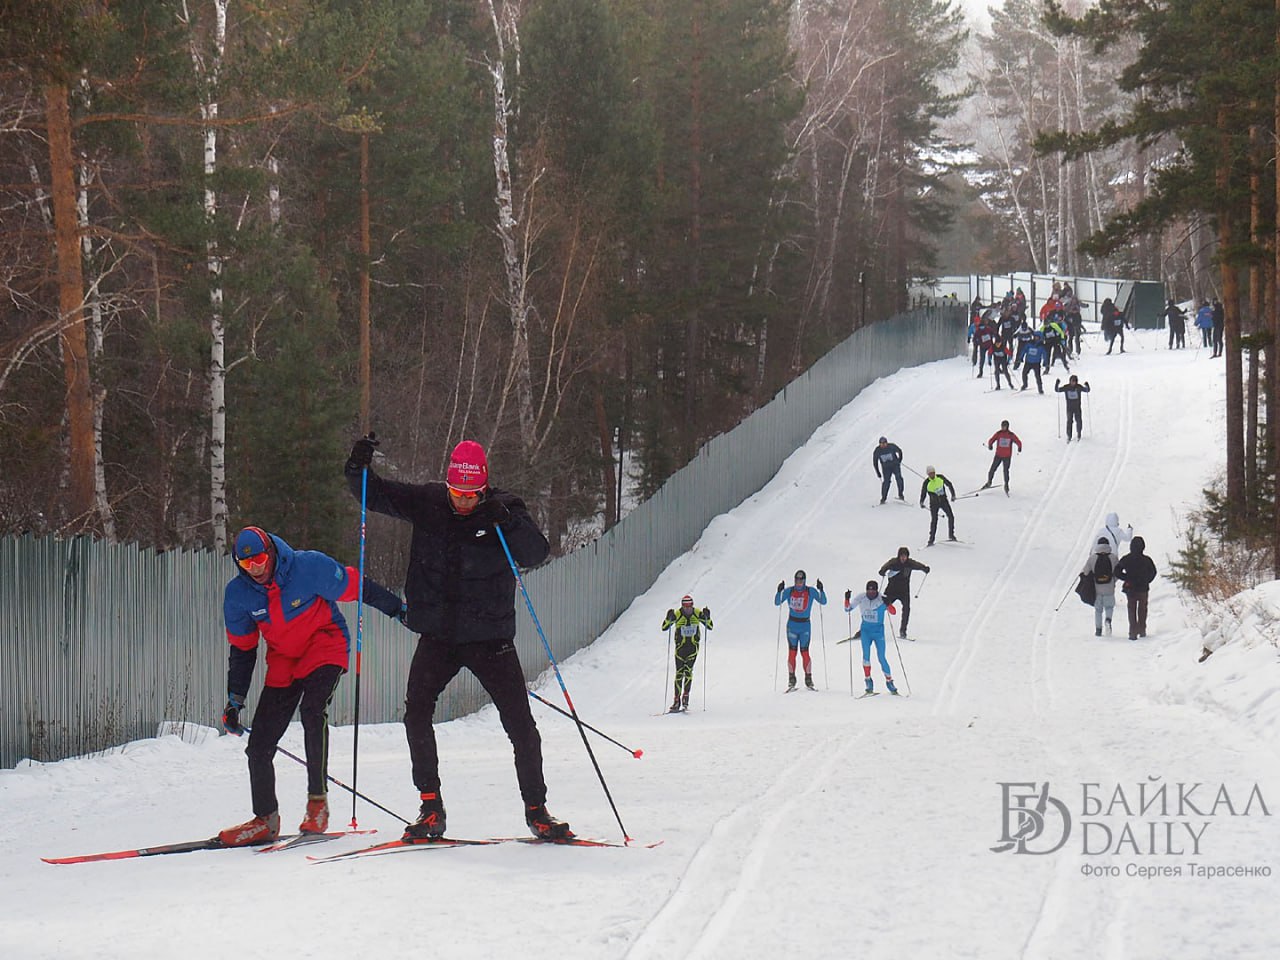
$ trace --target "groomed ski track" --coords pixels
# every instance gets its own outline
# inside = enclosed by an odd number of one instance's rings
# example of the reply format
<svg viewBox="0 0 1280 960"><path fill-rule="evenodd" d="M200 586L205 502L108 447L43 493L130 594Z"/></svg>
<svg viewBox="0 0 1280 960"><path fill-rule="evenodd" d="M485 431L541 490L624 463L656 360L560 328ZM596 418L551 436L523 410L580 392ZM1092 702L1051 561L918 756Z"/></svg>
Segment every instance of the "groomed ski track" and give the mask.
<svg viewBox="0 0 1280 960"><path fill-rule="evenodd" d="M1163 575L1185 512L1221 465L1222 367L1203 353L1159 350L1160 334L1130 334L1125 355L1086 354L1071 370L1091 382L1082 444L1057 437L1062 399L1053 393L986 393L965 358L931 364L877 382L816 432L761 493L715 521L599 641L563 666L582 719L646 753L640 761L596 737L592 743L630 834L665 843L652 851L504 846L309 867L300 853L258 858L233 852L65 868L44 867L36 857L198 835L243 817L249 802L241 740L142 742L119 754L0 774L0 797L13 832L0 839L0 892L14 908L4 934L17 957L162 956L176 938L188 957L220 957L241 910L271 910L252 943L297 956L436 954L449 957L662 958L1068 958L1269 957L1280 955L1280 928L1270 918L1278 879L1087 878L1080 867L1101 862L1267 864L1280 871L1275 819L1214 817L1203 857L1083 857L1077 839L1050 856L999 853L1002 781L1045 783L1075 810L1083 781L1136 789L1144 781L1226 783L1241 802L1256 781L1269 803L1280 796L1280 754L1229 716L1171 702L1151 663L1164 655L1186 658L1193 615L1163 577L1152 591L1149 637L1130 644L1122 596L1111 637L1094 638L1092 611L1068 594L1105 514L1114 509L1144 537ZM466 835L509 834L522 829L508 745L492 711L438 727L449 830ZM861 692L860 644L835 645L849 633L842 592L859 589L902 544L933 569L911 610L916 642L888 645L896 682L913 697L851 699L849 677ZM586 836L619 834L571 723L534 704L544 742L550 809ZM996 488L955 504L957 534L973 546L924 548L930 516L915 506L925 465L933 465L963 492L983 483L991 456L984 443L1006 418L1025 445L1012 464L1011 497ZM820 693L786 697L782 612L772 606L773 588L799 568L824 581L830 604L814 614L812 652ZM688 715L652 715L669 702L662 614L686 591L713 610L716 627L703 644ZM360 790L407 814L415 807L401 727L361 729ZM908 510L879 511L870 450L881 433L904 448ZM276 764L285 823L301 813L302 769L281 757ZM350 774L350 729L333 734L333 773ZM393 837L395 822L362 805L359 824ZM333 793L335 822L346 822L349 798ZM283 746L301 749L296 724ZM559 703L554 680L539 691Z"/></svg>

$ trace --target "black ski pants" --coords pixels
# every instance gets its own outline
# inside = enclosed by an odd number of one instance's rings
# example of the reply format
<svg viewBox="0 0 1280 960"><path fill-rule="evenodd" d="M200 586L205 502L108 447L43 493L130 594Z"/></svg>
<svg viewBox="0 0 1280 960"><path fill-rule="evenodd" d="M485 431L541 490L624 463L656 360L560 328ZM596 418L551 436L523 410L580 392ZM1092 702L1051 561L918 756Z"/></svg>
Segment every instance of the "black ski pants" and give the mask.
<svg viewBox="0 0 1280 960"><path fill-rule="evenodd" d="M246 751L248 762L254 816L264 817L278 811L273 760L280 740L286 731L295 711L299 709L303 730L309 795L326 794L328 737L327 708L344 669L336 665L325 665L294 681L287 687L264 687L256 706Z"/></svg>
<svg viewBox="0 0 1280 960"><path fill-rule="evenodd" d="M675 683L674 698L686 704L691 689L694 668L699 650L699 637L695 635L687 637L677 636L675 646Z"/></svg>
<svg viewBox="0 0 1280 960"><path fill-rule="evenodd" d="M529 704L529 698L519 658L513 640L495 640L455 644L424 635L420 639L410 667L406 696L405 728L411 759L413 780L420 793L440 792L438 749L432 722L436 703L449 682L464 666L474 675L494 703L503 727L512 745L519 788L526 806L543 804L546 798L540 738Z"/></svg>
<svg viewBox="0 0 1280 960"><path fill-rule="evenodd" d="M1000 390L1000 379L1002 375L1008 384L1011 391L1013 389L1013 385L1009 371L1007 358L993 358L993 366L995 385L994 389Z"/></svg>
<svg viewBox="0 0 1280 960"><path fill-rule="evenodd" d="M894 463L882 466L882 478L881 497L882 501L886 499L890 490L891 481L896 478L898 496L901 500L904 495L904 484L900 464Z"/></svg>
<svg viewBox="0 0 1280 960"><path fill-rule="evenodd" d="M997 453L994 457L990 467L987 482L988 487L992 483L995 475L998 469L1003 468L1003 478L1004 484L1007 488L1009 481L1011 456L1002 456Z"/></svg>
<svg viewBox="0 0 1280 960"><path fill-rule="evenodd" d="M1034 371L1038 392L1043 393L1043 384L1042 380L1041 367L1039 363L1024 363L1022 371L1022 390L1026 390L1028 386L1028 375Z"/></svg>
<svg viewBox="0 0 1280 960"><path fill-rule="evenodd" d="M930 544L935 540L938 521L938 514L940 510L945 513L948 519L949 536L954 537L954 515L950 504L945 497L931 498L930 508L931 514L931 521L929 537Z"/></svg>
<svg viewBox="0 0 1280 960"><path fill-rule="evenodd" d="M901 618L899 626L901 635L906 636L910 615L910 590L909 583L901 584L897 582L900 578L890 578L886 585L885 590L882 596L886 604L898 603L901 614Z"/></svg>
<svg viewBox="0 0 1280 960"><path fill-rule="evenodd" d="M1082 437L1083 430L1082 419L1082 403L1079 401L1066 401L1067 438L1070 440L1072 436L1072 427L1074 422L1076 430L1076 435Z"/></svg>

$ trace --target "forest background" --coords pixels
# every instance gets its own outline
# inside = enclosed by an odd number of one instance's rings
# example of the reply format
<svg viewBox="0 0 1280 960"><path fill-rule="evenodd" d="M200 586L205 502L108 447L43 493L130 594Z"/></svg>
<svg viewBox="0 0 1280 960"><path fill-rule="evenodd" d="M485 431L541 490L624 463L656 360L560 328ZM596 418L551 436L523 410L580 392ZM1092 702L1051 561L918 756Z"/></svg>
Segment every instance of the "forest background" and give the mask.
<svg viewBox="0 0 1280 960"><path fill-rule="evenodd" d="M88 534L161 548L225 548L229 532L253 522L304 546L352 558L358 513L340 474L351 440L371 427L382 440L381 473L412 482L440 478L453 443L470 436L489 448L495 483L524 495L560 553L597 535L619 516L618 492L641 498L853 330L905 308L913 278L1006 270L1162 279L1173 296L1223 293L1220 252L1258 267L1258 299L1233 306L1236 336L1263 323L1270 268L1249 235L1223 238L1221 210L1248 211L1247 198L1201 189L1187 176L1220 142L1189 136L1213 110L1202 83L1211 57L1185 58L1162 78L1132 72L1167 41L1130 1L1053 8L1028 0L991 7L984 33L971 38L956 3L913 0L0 0L0 533ZM1273 109L1273 5L1168 3L1206 32L1249 18L1271 74L1253 111ZM404 565L402 540L371 517L372 574L395 584ZM1156 90L1178 98L1179 118L1137 132ZM1274 228L1274 196L1267 184L1254 239ZM1240 41L1223 27L1199 38L1220 54ZM1226 120L1248 160L1249 125Z"/></svg>

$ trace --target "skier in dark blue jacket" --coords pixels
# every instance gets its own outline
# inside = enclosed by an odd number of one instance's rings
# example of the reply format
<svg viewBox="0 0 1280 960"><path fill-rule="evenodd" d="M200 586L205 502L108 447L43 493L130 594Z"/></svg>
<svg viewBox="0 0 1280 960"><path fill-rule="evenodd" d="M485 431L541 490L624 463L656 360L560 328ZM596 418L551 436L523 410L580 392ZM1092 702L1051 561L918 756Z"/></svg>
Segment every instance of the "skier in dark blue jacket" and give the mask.
<svg viewBox="0 0 1280 960"><path fill-rule="evenodd" d="M797 651L801 654L806 686L810 689L816 689L812 677L812 666L809 652L810 638L810 618L814 603L825 605L827 600L821 579L817 581L815 589L806 585L806 575L804 570L797 570L794 577L794 586L789 588L780 580L775 595L775 607L786 603L788 607L787 641L788 645L788 692L796 688L796 675L795 670Z"/></svg>
<svg viewBox="0 0 1280 960"><path fill-rule="evenodd" d="M889 442L886 437L881 436L873 453L873 466L877 474L882 480L880 504L886 502L892 479L896 478L898 500L904 500L904 484L901 472L902 452L897 445Z"/></svg>
<svg viewBox="0 0 1280 960"><path fill-rule="evenodd" d="M1022 367L1022 384L1021 388L1024 392L1028 386L1028 375L1034 371L1038 392L1044 394L1041 370L1041 366L1046 357L1046 353L1043 338L1039 332L1033 332L1023 346L1018 359Z"/></svg>

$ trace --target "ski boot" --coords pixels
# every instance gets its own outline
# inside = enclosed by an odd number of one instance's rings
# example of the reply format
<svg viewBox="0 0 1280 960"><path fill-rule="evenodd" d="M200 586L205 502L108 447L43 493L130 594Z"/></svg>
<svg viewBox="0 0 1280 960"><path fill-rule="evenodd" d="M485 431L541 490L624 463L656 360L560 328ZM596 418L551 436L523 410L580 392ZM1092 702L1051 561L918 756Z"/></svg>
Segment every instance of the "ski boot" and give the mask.
<svg viewBox="0 0 1280 960"><path fill-rule="evenodd" d="M673 702L668 711L668 713L673 713L680 712L681 706L681 701L679 697L676 697Z"/></svg>
<svg viewBox="0 0 1280 960"><path fill-rule="evenodd" d="M874 691L873 681L869 677L865 679L865 694L872 694Z"/></svg>
<svg viewBox="0 0 1280 960"><path fill-rule="evenodd" d="M892 695L896 696L900 695L894 683L891 679L886 679L886 684L888 692Z"/></svg>
<svg viewBox="0 0 1280 960"><path fill-rule="evenodd" d="M277 811L265 816L256 816L247 822L219 831L218 840L225 846L241 846L262 844L278 840L280 829L280 818Z"/></svg>
<svg viewBox="0 0 1280 960"><path fill-rule="evenodd" d="M688 695L686 692L681 698L681 711L687 711L688 707Z"/></svg>
<svg viewBox="0 0 1280 960"><path fill-rule="evenodd" d="M790 692L796 689L797 679L794 673L788 675L788 686L786 692Z"/></svg>
<svg viewBox="0 0 1280 960"><path fill-rule="evenodd" d="M552 841L572 839L574 836L567 823L558 820L550 815L547 810L545 804L529 805L526 809L526 822L534 836L539 839Z"/></svg>
<svg viewBox="0 0 1280 960"><path fill-rule="evenodd" d="M1105 622L1105 631L1108 636L1112 635L1112 622L1109 618Z"/></svg>
<svg viewBox="0 0 1280 960"><path fill-rule="evenodd" d="M811 674L805 674L805 684L808 690L816 690L816 688Z"/></svg>
<svg viewBox="0 0 1280 960"><path fill-rule="evenodd" d="M329 823L329 808L326 795L308 795L308 800L304 817L299 827L299 833L325 833Z"/></svg>
<svg viewBox="0 0 1280 960"><path fill-rule="evenodd" d="M434 840L443 836L446 828L446 812L441 798L438 792L420 793L421 802L419 818L404 829L403 840Z"/></svg>
<svg viewBox="0 0 1280 960"><path fill-rule="evenodd" d="M1095 627L1095 637L1102 637L1102 627Z"/></svg>
<svg viewBox="0 0 1280 960"><path fill-rule="evenodd" d="M989 480L978 489L989 489L993 486L992 481Z"/></svg>

